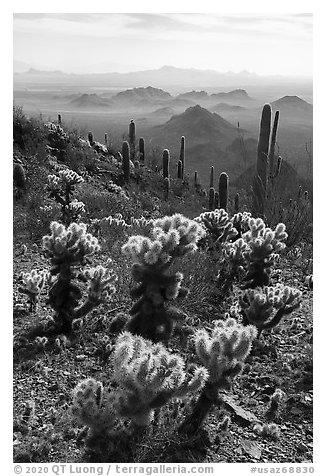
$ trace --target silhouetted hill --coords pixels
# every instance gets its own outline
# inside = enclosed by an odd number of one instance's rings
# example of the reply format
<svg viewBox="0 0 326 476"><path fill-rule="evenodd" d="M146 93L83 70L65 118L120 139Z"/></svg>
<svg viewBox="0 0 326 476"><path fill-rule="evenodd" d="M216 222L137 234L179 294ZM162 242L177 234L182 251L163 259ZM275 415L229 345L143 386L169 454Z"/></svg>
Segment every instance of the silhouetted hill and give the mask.
<svg viewBox="0 0 326 476"><path fill-rule="evenodd" d="M155 88L149 86L145 88L143 87L130 89L121 92L115 95L111 98L115 103L119 103L138 104L141 102L150 102L167 101L173 98L168 92L161 89Z"/></svg>
<svg viewBox="0 0 326 476"><path fill-rule="evenodd" d="M183 93L178 95L177 98L184 99L189 99L195 101L207 100L209 97L208 93L205 91L191 91L189 92Z"/></svg>
<svg viewBox="0 0 326 476"><path fill-rule="evenodd" d="M165 107L159 108L154 111L151 113L149 114L152 116L171 116L175 114L175 112L173 108L166 106L168 107Z"/></svg>
<svg viewBox="0 0 326 476"><path fill-rule="evenodd" d="M169 149L171 154L171 173L175 175L175 170L176 164L179 159L180 144L181 136L185 136L186 142L186 173L192 175L196 169L199 174L202 184L206 187L208 186L210 167L214 165L218 174L226 170L233 176L239 173L239 166L242 158L232 152L228 152L227 147L238 137L238 132L237 128L217 114L212 113L198 105L189 108L181 114L175 115L169 120L165 124L156 126L147 131L148 137L150 144Z"/></svg>
<svg viewBox="0 0 326 476"><path fill-rule="evenodd" d="M252 100L248 95L246 91L242 89L238 89L228 92L224 92L213 94L210 97L212 100L227 103L237 104L238 105L242 103L246 103L252 101Z"/></svg>
<svg viewBox="0 0 326 476"><path fill-rule="evenodd" d="M210 111L215 112L215 111L222 112L244 112L248 109L242 106L229 104L225 103L219 103L209 109Z"/></svg>
<svg viewBox="0 0 326 476"><path fill-rule="evenodd" d="M301 112L312 113L313 109L313 105L305 101L297 96L285 96L271 103L273 110L277 110L289 112Z"/></svg>
<svg viewBox="0 0 326 476"><path fill-rule="evenodd" d="M211 142L219 145L224 148L236 137L237 130L234 126L217 114L212 113L198 105L186 109L184 113L174 116L168 121L165 124L152 128L152 139L156 139L159 144L163 142L171 144L179 143L181 135L186 136L188 144L194 145L200 143L206 143Z"/></svg>
<svg viewBox="0 0 326 476"><path fill-rule="evenodd" d="M91 94L83 94L71 100L70 103L72 105L79 108L102 107L106 107L112 106L112 102L109 100L105 98L100 97L96 94L95 93Z"/></svg>

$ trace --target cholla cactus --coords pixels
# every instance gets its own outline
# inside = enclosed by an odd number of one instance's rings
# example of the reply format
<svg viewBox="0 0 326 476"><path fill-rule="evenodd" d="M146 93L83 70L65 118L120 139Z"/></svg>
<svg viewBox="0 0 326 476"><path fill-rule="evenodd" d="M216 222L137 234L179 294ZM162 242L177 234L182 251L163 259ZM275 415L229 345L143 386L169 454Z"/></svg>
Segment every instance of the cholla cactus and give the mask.
<svg viewBox="0 0 326 476"><path fill-rule="evenodd" d="M200 361L208 371L209 375L208 379L198 400L193 410L181 427L182 431L192 432L197 430L207 416L213 406L220 403L219 391L222 389L229 389L231 386L231 379L241 372L246 358L250 352L253 341L257 334L257 330L252 326L244 326L240 324L233 318L227 317L226 321L215 321L215 327L210 334L203 329L196 332L194 338L196 353Z"/></svg>
<svg viewBox="0 0 326 476"><path fill-rule="evenodd" d="M169 353L162 344L155 344L138 336L125 332L118 338L113 356L114 374L114 380L119 384L119 411L121 415L131 418L136 425L146 426L153 420L154 409L164 405L173 398L182 398L201 389L204 385L207 378L207 370L203 367L196 368L192 375L186 373L185 362L180 356Z"/></svg>
<svg viewBox="0 0 326 476"><path fill-rule="evenodd" d="M31 311L35 310L37 304L39 300L40 294L44 288L45 284L49 281L50 276L48 272L42 271L33 270L29 273L22 273L22 286L20 286L18 290L22 293L27 295L29 300L29 310Z"/></svg>
<svg viewBox="0 0 326 476"><path fill-rule="evenodd" d="M73 403L70 409L71 416L80 424L89 427L89 437L101 436L108 437L114 429L117 418L117 409L116 394L107 391L103 389L102 383L92 379L88 379L79 383L73 391Z"/></svg>
<svg viewBox="0 0 326 476"><path fill-rule="evenodd" d="M249 229L249 221L252 217L251 213L249 212L236 212L231 219L234 228L237 230L239 237L241 237L243 233L247 232Z"/></svg>
<svg viewBox="0 0 326 476"><path fill-rule="evenodd" d="M83 272L84 276L88 281L88 292L89 300L97 305L107 300L111 294L115 293L116 289L114 284L117 280L117 276L113 273L112 269L105 268L99 264L97 267L89 269ZM113 260L109 259L106 264L111 264Z"/></svg>
<svg viewBox="0 0 326 476"><path fill-rule="evenodd" d="M271 268L274 263L274 259L279 252L285 248L285 241L287 237L287 233L285 231L285 226L283 223L279 223L274 230L267 228L265 224L261 218L250 218L248 224L249 230L241 236L247 244L250 250L246 254L246 258L248 265L247 273L244 279L246 283L244 288L254 288L258 286L269 285L269 277L271 273Z"/></svg>
<svg viewBox="0 0 326 476"><path fill-rule="evenodd" d="M71 333L73 320L83 317L92 309L110 297L115 290L113 283L117 279L112 271L101 266L87 270L82 273L84 280L88 280L88 294L86 300L78 306L79 302L82 297L82 292L76 281L80 277L79 268L89 262L89 257L101 249L96 238L86 231L86 225L73 223L67 228L63 225L53 221L50 226L51 234L43 237L43 246L51 260L52 267L50 272L53 277L49 292L49 303L55 311L54 318L62 334Z"/></svg>
<svg viewBox="0 0 326 476"><path fill-rule="evenodd" d="M266 416L269 420L273 419L278 418L280 411L281 408L284 401L285 393L280 389L276 389L274 393L270 396L269 404L268 408L266 412Z"/></svg>
<svg viewBox="0 0 326 476"><path fill-rule="evenodd" d="M253 430L256 434L263 437L264 438L270 438L274 440L278 440L280 437L281 432L279 426L274 423L264 424L256 423L258 424L254 425Z"/></svg>
<svg viewBox="0 0 326 476"><path fill-rule="evenodd" d="M103 235L106 231L112 233L112 229L119 230L125 230L132 227L128 224L123 219L121 214L117 214L114 216L110 216L99 219L95 219L91 220L91 226L93 231L99 236Z"/></svg>
<svg viewBox="0 0 326 476"><path fill-rule="evenodd" d="M150 226L154 223L154 220L152 219L146 219L146 218L142 216L142 217L138 219L132 216L130 221L132 226L137 227L141 227L139 228Z"/></svg>
<svg viewBox="0 0 326 476"><path fill-rule="evenodd" d="M75 186L84 182L84 179L75 172L69 169L63 169L58 172L58 175L49 175L48 178L47 190L49 191L49 197L54 198L57 203L61 206L62 220L65 224L70 224L73 220L77 220L81 214L85 212L85 207L84 203L77 200L76 199L72 200L72 196L75 191Z"/></svg>
<svg viewBox="0 0 326 476"><path fill-rule="evenodd" d="M168 270L174 259L185 255L196 250L199 239L203 237L205 233L204 229L197 223L179 214L167 217L153 221L152 238L147 238L143 236L132 236L122 248L123 253L133 259L132 276L138 284L131 292L131 296L137 300L130 311L132 317L127 326L129 331L154 341L167 340L171 335L175 321L183 317L183 313L177 309L169 306L168 302L179 297L184 297L188 291L180 285L184 276L178 272L169 275Z"/></svg>
<svg viewBox="0 0 326 476"><path fill-rule="evenodd" d="M244 294L240 299L240 304L245 324L254 324L258 329L260 334L263 329L268 329L276 326L284 315L291 314L294 310L300 306L301 291L278 283L275 287L270 287L266 286L262 288L251 289L247 289Z"/></svg>
<svg viewBox="0 0 326 476"><path fill-rule="evenodd" d="M251 349L252 342L258 333L253 326L244 326L240 324L232 317L228 317L225 321L215 321L215 327L210 336L206 330L199 330L195 335L195 346L197 355L202 363L209 371L209 383L214 385L215 389L230 388L230 379L241 372L244 361Z"/></svg>
<svg viewBox="0 0 326 476"><path fill-rule="evenodd" d="M197 217L194 220L202 225L206 229L207 233L207 245L213 245L214 249L218 246L223 242L229 241L237 235L237 230L233 226L233 224L229 217L228 213L224 209L220 208L210 212L206 212L202 213Z"/></svg>
<svg viewBox="0 0 326 476"><path fill-rule="evenodd" d="M59 124L55 124L55 123L50 122L45 124L46 129L47 127L48 133L48 139L50 147L61 150L65 149L65 148L69 142L69 136L63 129Z"/></svg>

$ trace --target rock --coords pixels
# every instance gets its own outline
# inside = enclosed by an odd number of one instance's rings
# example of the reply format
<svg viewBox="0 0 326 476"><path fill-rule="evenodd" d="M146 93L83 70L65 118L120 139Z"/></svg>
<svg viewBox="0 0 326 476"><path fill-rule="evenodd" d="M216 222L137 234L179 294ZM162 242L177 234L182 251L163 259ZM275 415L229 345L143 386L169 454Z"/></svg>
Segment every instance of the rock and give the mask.
<svg viewBox="0 0 326 476"><path fill-rule="evenodd" d="M246 439L241 439L241 441L240 443L242 448L245 453L254 458L259 460L261 457L261 449L256 443Z"/></svg>
<svg viewBox="0 0 326 476"><path fill-rule="evenodd" d="M232 413L236 422L241 425L245 426L249 426L255 423L259 422L259 418L251 412L247 410L244 409L235 403L231 397L227 396L223 396L223 400L225 408Z"/></svg>
<svg viewBox="0 0 326 476"><path fill-rule="evenodd" d="M298 446L298 448L297 446L298 451L303 452L305 452L309 450L309 448L305 444L301 442Z"/></svg>

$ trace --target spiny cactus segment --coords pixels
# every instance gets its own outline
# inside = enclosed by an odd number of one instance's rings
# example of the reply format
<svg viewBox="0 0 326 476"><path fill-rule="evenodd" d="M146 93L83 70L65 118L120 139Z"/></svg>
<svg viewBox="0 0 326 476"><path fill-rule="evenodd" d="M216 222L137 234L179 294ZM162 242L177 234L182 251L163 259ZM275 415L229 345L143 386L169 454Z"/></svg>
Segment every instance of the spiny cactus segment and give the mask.
<svg viewBox="0 0 326 476"><path fill-rule="evenodd" d="M232 317L227 317L226 321L215 321L215 328L209 333L203 329L196 332L194 336L195 350L200 362L207 370L209 375L205 385L191 413L180 427L180 432L192 433L196 431L201 425L214 405L219 405L221 402L219 393L221 389L230 389L232 379L242 371L244 361L251 349L252 343L257 334L256 328L252 326L244 326L240 324Z"/></svg>
<svg viewBox="0 0 326 476"><path fill-rule="evenodd" d="M153 420L154 409L163 406L171 399L184 397L201 389L204 385L207 378L207 370L203 367L196 368L192 375L186 373L185 362L180 356L169 353L162 344L155 344L138 336L125 332L117 340L113 356L114 372L114 378L119 386L119 410L121 415L131 418L136 425L145 426Z"/></svg>
<svg viewBox="0 0 326 476"><path fill-rule="evenodd" d="M105 436L109 436L114 429L117 418L117 407L116 396L114 393L110 393L104 390L102 383L93 379L86 379L88 380L81 381L75 388L73 392L73 401L70 412L74 420L79 424L87 426L90 430L90 438L98 435Z"/></svg>
<svg viewBox="0 0 326 476"><path fill-rule="evenodd" d="M20 292L27 295L29 299L29 310L31 311L35 310L37 304L39 300L40 295L46 283L50 281L50 276L48 272L42 271L33 270L29 273L22 273L22 284L19 288Z"/></svg>
<svg viewBox="0 0 326 476"><path fill-rule="evenodd" d="M101 266L87 270L83 274L84 280L88 280L88 294L86 300L79 305L82 294L78 280L80 267L88 263L89 257L100 250L97 239L87 232L86 225L73 223L67 228L63 225L53 221L50 226L51 234L43 237L42 243L51 261L52 268L50 272L53 277L50 285L48 302L55 311L54 319L63 334L71 333L73 320L83 317L95 307L110 297L115 290L114 284L116 277L112 271Z"/></svg>
<svg viewBox="0 0 326 476"><path fill-rule="evenodd" d="M214 385L218 389L229 389L231 384L229 380L240 373L242 369L244 360L250 352L252 343L258 333L254 326L244 326L240 324L232 317L228 317L225 321L215 321L215 326L210 335L206 330L201 330L197 331L194 337L196 353L200 361L209 371L209 377L208 382Z"/></svg>
<svg viewBox="0 0 326 476"><path fill-rule="evenodd" d="M295 309L299 307L302 294L299 290L278 283L276 286L266 286L262 288L251 289L247 289L240 299L240 304L245 323L251 324L257 327L260 335L263 329L268 329L276 326L280 321L284 315L291 314Z"/></svg>
<svg viewBox="0 0 326 476"><path fill-rule="evenodd" d="M84 203L72 198L76 185L83 183L84 179L77 173L69 169L62 169L64 170L59 170L57 175L49 175L48 178L47 189L49 193L49 197L52 198L61 206L62 220L65 224L70 224L73 220L77 220L81 214L85 212L85 207Z"/></svg>
<svg viewBox="0 0 326 476"><path fill-rule="evenodd" d="M207 233L207 238L211 240L211 245L214 245L214 248L221 243L229 241L237 235L237 230L233 227L233 223L228 214L225 210L221 208L222 209L216 209L213 211L201 213L198 217L197 216L194 220L202 225L205 229Z"/></svg>
<svg viewBox="0 0 326 476"><path fill-rule="evenodd" d="M187 294L187 290L181 287L183 276L179 271L169 275L169 267L175 258L183 256L197 249L197 243L205 234L204 229L197 223L179 214L167 217L154 221L151 233L152 238L147 238L143 236L132 236L122 248L122 252L133 260L132 275L138 285L131 291L131 295L136 301L129 313L133 316L126 327L130 332L141 335L154 341L169 339L175 322L184 316L183 312L169 306L168 302L179 297L183 297Z"/></svg>
<svg viewBox="0 0 326 476"><path fill-rule="evenodd" d="M248 272L244 279L246 283L244 288L254 288L258 286L269 285L269 277L271 272L271 268L274 263L275 255L285 248L285 240L287 239L287 235L284 223L279 223L274 230L267 227L261 218L256 218L258 219L250 218L248 222L249 230L241 236L248 246L249 251L246 254L246 259L248 263Z"/></svg>

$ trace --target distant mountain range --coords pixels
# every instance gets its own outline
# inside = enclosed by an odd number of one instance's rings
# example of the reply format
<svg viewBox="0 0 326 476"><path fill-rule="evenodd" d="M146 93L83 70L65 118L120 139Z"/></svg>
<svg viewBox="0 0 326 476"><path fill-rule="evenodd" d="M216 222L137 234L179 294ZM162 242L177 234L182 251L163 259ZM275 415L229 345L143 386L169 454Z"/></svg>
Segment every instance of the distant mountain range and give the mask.
<svg viewBox="0 0 326 476"><path fill-rule="evenodd" d="M212 70L201 70L190 68L179 68L172 66L164 66L160 69L148 70L125 73L103 73L81 74L70 74L59 71L45 71L37 70L32 68L27 71L14 73L14 83L19 84L23 83L28 84L36 81L41 81L45 83L50 83L54 81L73 84L87 84L97 86L102 85L106 87L131 87L129 86L137 87L146 84L150 84L154 87L216 87L242 87L246 85L256 85L274 83L305 82L307 83L313 81L309 78L289 78L277 75L271 76L262 76L246 71L242 71L238 73L230 72L223 73Z"/></svg>
<svg viewBox="0 0 326 476"><path fill-rule="evenodd" d="M188 107L196 105L197 100L201 100L199 104L208 107L214 103L217 99L222 98L225 102L216 106L216 110L229 110L228 105L233 105L238 102L242 104L250 103L251 99L245 90L233 90L233 91L210 95L205 91L192 91L174 96L162 89L151 87L153 86L128 89L120 92L107 98L107 94L99 95L94 93L90 94L85 93L77 96L73 95L70 105L80 108L97 108L110 107L113 109L124 109L128 108L151 109L170 108L174 109L178 112L184 111Z"/></svg>

